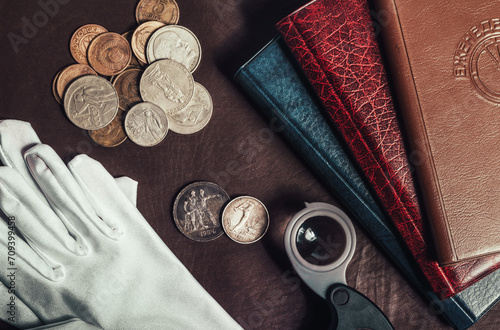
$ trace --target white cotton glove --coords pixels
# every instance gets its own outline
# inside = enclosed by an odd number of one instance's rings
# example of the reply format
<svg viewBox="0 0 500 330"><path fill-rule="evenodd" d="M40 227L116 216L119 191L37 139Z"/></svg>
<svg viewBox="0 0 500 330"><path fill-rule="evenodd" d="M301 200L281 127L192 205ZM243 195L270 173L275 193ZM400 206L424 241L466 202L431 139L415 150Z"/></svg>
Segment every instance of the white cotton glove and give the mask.
<svg viewBox="0 0 500 330"><path fill-rule="evenodd" d="M24 154L27 150L36 145L41 143L40 139L29 123L16 120L0 120L0 164L11 167L21 174L24 178L34 189L35 193L38 193L40 198L45 201L45 199L31 175L25 163ZM137 197L137 181L127 177L119 177L115 179L121 190L124 192L128 199L136 205Z"/></svg>
<svg viewBox="0 0 500 330"><path fill-rule="evenodd" d="M6 215L15 217L17 228L24 239L19 239L17 249L16 294L45 324L73 318L77 318L99 328L110 329L235 329L241 328L198 283L165 245L135 207L120 190L116 182L101 164L84 155L77 156L67 167L52 149L46 145L38 144L25 153L26 162L37 184L28 183L18 171L6 166L0 168L0 208ZM7 228L3 221L0 225L0 245L7 246ZM2 282L7 283L8 279L4 272L0 272ZM0 258L2 270L7 268L4 259ZM44 194L36 193L38 185ZM48 203L41 199L40 195L44 195Z"/></svg>
<svg viewBox="0 0 500 330"><path fill-rule="evenodd" d="M30 123L14 120L0 120L0 165L4 165L16 169L32 187L36 190L37 186L33 180L25 163L23 155L25 151L34 146L41 143L37 135L31 127ZM9 282L7 287L3 282L0 282L0 297L7 297L9 305L4 313L0 313L0 320L7 322L10 320L15 322L8 322L18 327L23 329L44 324L27 305L15 295L16 289ZM137 182L127 177L121 177L115 179L121 190L124 192L128 199L136 205L137 197ZM0 213L0 221L8 222L4 215ZM42 194L38 195L43 198ZM56 329L63 329L59 327Z"/></svg>
<svg viewBox="0 0 500 330"><path fill-rule="evenodd" d="M22 329L43 330L41 329L63 330L85 330L98 329L98 328L76 319L55 324L50 325L40 326L43 322L35 314L15 293L16 291L16 287L7 286L2 282L0 282L0 297L7 297L6 303L7 302L13 306L11 311L10 305L6 307L6 311L0 315L0 320L11 324ZM114 178L120 189L133 204L136 205L137 197L137 182L127 177ZM0 214L0 221L9 222L4 216ZM15 321L10 323L9 319ZM10 303L12 299L14 302Z"/></svg>
<svg viewBox="0 0 500 330"><path fill-rule="evenodd" d="M28 330L49 330L47 329L54 330L98 330L102 329L92 325L78 319L70 319L70 320L59 322L53 324L41 326L35 328L31 328Z"/></svg>

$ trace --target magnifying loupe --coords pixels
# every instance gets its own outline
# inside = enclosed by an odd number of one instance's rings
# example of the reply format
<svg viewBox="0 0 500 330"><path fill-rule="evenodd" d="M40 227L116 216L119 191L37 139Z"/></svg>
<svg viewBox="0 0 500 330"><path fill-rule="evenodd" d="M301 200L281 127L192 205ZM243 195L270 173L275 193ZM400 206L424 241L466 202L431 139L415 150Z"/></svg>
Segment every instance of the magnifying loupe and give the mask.
<svg viewBox="0 0 500 330"><path fill-rule="evenodd" d="M345 213L335 206L324 203L306 203L306 208L296 214L288 223L285 233L285 248L288 256L296 272L309 287L328 302L332 312L332 321L329 329L372 329L377 330L394 328L384 314L372 301L356 290L347 285L345 275L347 266L354 254L356 243L355 231L352 222Z"/></svg>

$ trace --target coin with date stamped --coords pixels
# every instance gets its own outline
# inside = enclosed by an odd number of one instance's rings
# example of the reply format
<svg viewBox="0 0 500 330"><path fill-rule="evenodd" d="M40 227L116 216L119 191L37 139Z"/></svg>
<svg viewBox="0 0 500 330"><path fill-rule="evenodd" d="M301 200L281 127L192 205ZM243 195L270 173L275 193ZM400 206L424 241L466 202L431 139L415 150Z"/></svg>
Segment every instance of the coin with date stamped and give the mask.
<svg viewBox="0 0 500 330"><path fill-rule="evenodd" d="M196 241L211 241L223 235L223 231L220 220L222 211L224 206L229 200L229 195L218 185L210 182L200 181L191 184L185 187L178 195L174 203L173 210L173 215L176 226L186 237Z"/></svg>

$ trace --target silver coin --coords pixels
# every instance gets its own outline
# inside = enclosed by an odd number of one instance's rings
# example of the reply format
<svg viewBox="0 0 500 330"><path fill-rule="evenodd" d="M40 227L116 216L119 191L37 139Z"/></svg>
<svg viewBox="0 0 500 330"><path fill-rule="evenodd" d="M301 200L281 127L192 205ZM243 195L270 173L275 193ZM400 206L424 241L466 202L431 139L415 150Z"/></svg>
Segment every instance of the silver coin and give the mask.
<svg viewBox="0 0 500 330"><path fill-rule="evenodd" d="M255 242L262 238L267 231L269 224L269 215L267 210L263 203L257 199L249 196L242 196L232 200L224 209L222 217L222 226L227 235L233 240L239 243L248 244Z"/></svg>
<svg viewBox="0 0 500 330"><path fill-rule="evenodd" d="M119 100L117 92L110 82L104 78L92 75L88 75L76 79L68 87L64 96L64 107L66 114L72 123L81 128L87 130L96 130L107 126L115 117L118 111L119 105Z"/></svg>
<svg viewBox="0 0 500 330"><path fill-rule="evenodd" d="M151 36L146 47L146 56L148 63L152 63L160 59L169 59L177 61L186 67L190 72L194 72L198 66L201 60L201 46L199 41L192 31L184 27L177 25L168 25L155 31Z"/></svg>
<svg viewBox="0 0 500 330"><path fill-rule="evenodd" d="M163 110L156 105L148 102L143 102L135 105L128 111L124 122L124 126L128 137L135 143L141 146L149 147L159 144L164 139L167 134L169 127L168 119Z"/></svg>
<svg viewBox="0 0 500 330"><path fill-rule="evenodd" d="M191 184L185 187L178 195L174 203L173 210L173 215L176 226L186 237L196 241L208 241L213 240L219 237L223 234L220 219L223 207L229 200L228 194L218 185L210 182L200 181Z"/></svg>
<svg viewBox="0 0 500 330"><path fill-rule="evenodd" d="M164 110L167 115L171 115L183 109L190 102L194 92L194 79L190 72L181 64L172 60L165 59L157 61L149 66L142 75L140 82L140 93L143 100L157 105Z"/></svg>
<svg viewBox="0 0 500 330"><path fill-rule="evenodd" d="M199 131L207 125L211 118L213 111L213 103L209 92L199 83L195 82L194 94L193 97L187 106L181 110L169 116L170 129L174 132L181 134L191 134Z"/></svg>

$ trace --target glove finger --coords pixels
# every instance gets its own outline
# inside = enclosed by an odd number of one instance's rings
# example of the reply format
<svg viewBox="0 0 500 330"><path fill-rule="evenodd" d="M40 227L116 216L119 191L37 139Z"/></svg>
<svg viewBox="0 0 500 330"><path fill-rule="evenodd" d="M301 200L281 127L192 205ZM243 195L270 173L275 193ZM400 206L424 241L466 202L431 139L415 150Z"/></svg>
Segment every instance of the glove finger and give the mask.
<svg viewBox="0 0 500 330"><path fill-rule="evenodd" d="M95 330L102 329L95 326L85 322L79 319L72 319L65 321L46 325L28 329L31 330L40 330L44 329L59 330Z"/></svg>
<svg viewBox="0 0 500 330"><path fill-rule="evenodd" d="M66 166L53 149L46 145L40 144L28 150L25 154L25 157L30 171L46 197L55 212L64 223L71 233L73 228L84 235L90 237L96 228L102 233L112 239L119 239L123 234L117 226L109 227L99 218L72 175Z"/></svg>
<svg viewBox="0 0 500 330"><path fill-rule="evenodd" d="M40 275L52 281L60 281L64 276L64 269L61 265L57 264L47 257L43 257L22 238L17 227L17 220L13 218L7 219L0 219L0 247L3 251L7 251L8 256L0 259L0 267L8 272L0 272L0 279L5 285L9 287L11 280L11 272L20 272L32 278L38 277Z"/></svg>
<svg viewBox="0 0 500 330"><path fill-rule="evenodd" d="M0 120L0 159L3 164L16 170L28 183L33 189L40 199L44 200L42 193L39 190L37 185L30 174L25 162L23 155L25 151L37 144L41 143L37 135L29 123L16 120Z"/></svg>
<svg viewBox="0 0 500 330"><path fill-rule="evenodd" d="M75 157L68 163L68 167L77 182L86 195L88 200L98 215L111 226L121 226L116 222L121 220L131 218L130 214L140 213L135 206L125 195L120 189L116 182L109 172L97 161L83 154ZM142 216L137 217L142 219Z"/></svg>
<svg viewBox="0 0 500 330"><path fill-rule="evenodd" d="M16 226L28 243L35 249L42 251L49 255L54 252L59 252L64 248L77 255L87 255L88 249L83 238L76 233L71 237L67 229L50 207L40 200L29 185L24 182L18 172L8 167L4 166L0 168L0 209L8 216L16 219Z"/></svg>

